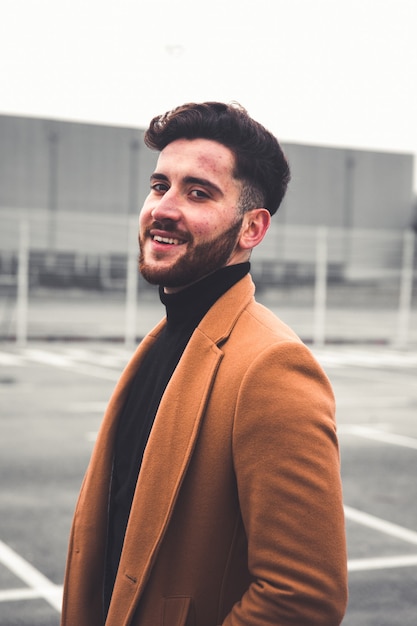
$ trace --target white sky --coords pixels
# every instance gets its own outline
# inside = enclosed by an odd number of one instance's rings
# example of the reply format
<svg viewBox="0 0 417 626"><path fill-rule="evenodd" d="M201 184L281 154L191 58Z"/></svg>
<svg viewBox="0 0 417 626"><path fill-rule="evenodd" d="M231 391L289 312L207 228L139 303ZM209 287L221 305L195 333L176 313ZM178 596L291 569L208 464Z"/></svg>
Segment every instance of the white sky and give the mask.
<svg viewBox="0 0 417 626"><path fill-rule="evenodd" d="M238 101L283 141L417 153L417 0L17 0L16 0L0 0L0 113L46 117L133 126L146 126L153 116L184 102L209 100Z"/></svg>

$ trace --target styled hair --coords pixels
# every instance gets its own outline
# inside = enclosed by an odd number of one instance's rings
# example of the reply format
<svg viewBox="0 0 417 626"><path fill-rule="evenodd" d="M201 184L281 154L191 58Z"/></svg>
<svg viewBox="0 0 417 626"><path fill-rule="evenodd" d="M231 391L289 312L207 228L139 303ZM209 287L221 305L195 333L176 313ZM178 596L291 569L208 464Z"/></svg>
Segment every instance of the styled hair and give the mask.
<svg viewBox="0 0 417 626"><path fill-rule="evenodd" d="M145 143L149 148L161 151L169 144L178 139L190 139L202 138L217 141L231 150L235 158L234 177L243 183L239 209L243 212L255 208L265 207L272 216L278 209L285 194L290 178L290 171L288 162L277 139L259 123L252 119L244 108L237 103L227 104L216 102L207 102L198 104L194 103L185 104L153 118L145 135Z"/></svg>

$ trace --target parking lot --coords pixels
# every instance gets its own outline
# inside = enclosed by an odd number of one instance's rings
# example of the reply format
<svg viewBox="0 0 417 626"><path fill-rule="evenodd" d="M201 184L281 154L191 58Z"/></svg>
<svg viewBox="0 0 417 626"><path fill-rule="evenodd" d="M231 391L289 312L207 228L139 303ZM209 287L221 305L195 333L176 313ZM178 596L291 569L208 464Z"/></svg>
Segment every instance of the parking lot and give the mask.
<svg viewBox="0 0 417 626"><path fill-rule="evenodd" d="M33 342L23 349L6 342L0 345L0 462L1 480L0 503L0 625L5 626L58 626L63 576L69 529L78 491L105 405L117 378L130 353L121 344ZM357 346L328 346L315 352L332 380L338 403L338 418L349 554L350 602L343 626L415 626L417 611L417 384L417 352L395 350L388 347Z"/></svg>

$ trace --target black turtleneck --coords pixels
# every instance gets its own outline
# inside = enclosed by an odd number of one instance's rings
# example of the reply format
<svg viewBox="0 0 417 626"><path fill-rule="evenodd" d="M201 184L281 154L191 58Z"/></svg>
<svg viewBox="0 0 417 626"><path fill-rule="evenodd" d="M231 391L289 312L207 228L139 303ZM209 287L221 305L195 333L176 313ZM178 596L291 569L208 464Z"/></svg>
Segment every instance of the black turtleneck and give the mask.
<svg viewBox="0 0 417 626"><path fill-rule="evenodd" d="M133 381L123 410L120 416L115 446L110 505L105 594L105 611L108 608L120 558L124 537L138 475L144 451L161 398L189 340L197 325L219 297L249 272L250 263L244 263L224 267L187 288L177 293L167 294L160 287L160 298L166 309L167 323L159 337L147 353Z"/></svg>

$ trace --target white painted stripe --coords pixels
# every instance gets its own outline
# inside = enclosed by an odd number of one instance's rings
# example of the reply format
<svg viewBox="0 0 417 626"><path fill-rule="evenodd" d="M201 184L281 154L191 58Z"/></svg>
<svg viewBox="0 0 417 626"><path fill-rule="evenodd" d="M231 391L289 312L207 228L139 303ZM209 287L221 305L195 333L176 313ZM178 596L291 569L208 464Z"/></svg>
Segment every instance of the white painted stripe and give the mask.
<svg viewBox="0 0 417 626"><path fill-rule="evenodd" d="M46 594L51 595L51 589L44 590L29 588L21 588L19 589L12 589L0 590L0 603L3 602L18 601L42 598L44 598ZM62 586L55 586L55 591L57 598L61 602L63 590Z"/></svg>
<svg viewBox="0 0 417 626"><path fill-rule="evenodd" d="M344 508L346 518L352 521L359 523L363 525L412 544L417 545L417 532L408 529L364 512L358 510L349 506L345 505Z"/></svg>
<svg viewBox="0 0 417 626"><path fill-rule="evenodd" d="M14 589L0 590L0 602L15 601L32 599L39 598L39 593L37 590L30 588L24 588L20 589Z"/></svg>
<svg viewBox="0 0 417 626"><path fill-rule="evenodd" d="M113 370L92 365L78 363L71 359L69 355L64 355L40 350L28 349L24 351L27 359L46 365L68 369L80 374L106 380L116 382L120 376L122 369Z"/></svg>
<svg viewBox="0 0 417 626"><path fill-rule="evenodd" d="M39 363L60 367L65 367L72 364L72 361L68 355L36 349L23 349L23 355L28 359L33 360Z"/></svg>
<svg viewBox="0 0 417 626"><path fill-rule="evenodd" d="M55 585L46 577L12 549L0 540L0 562L9 570L13 573L31 588L33 589L55 609L60 613L61 609L62 599L60 589Z"/></svg>
<svg viewBox="0 0 417 626"><path fill-rule="evenodd" d="M345 434L351 434L352 430L353 430L360 426L360 424L350 423L345 424L341 423L338 426L338 433ZM392 425L387 422L372 422L372 428L374 429L381 430L385 432L389 431ZM364 427L369 428L369 425Z"/></svg>
<svg viewBox="0 0 417 626"><path fill-rule="evenodd" d="M368 559L352 559L348 561L348 569L349 573L360 571L367 571L379 569L387 569L417 566L417 555L403 556L384 557ZM51 589L49 586L48 589L38 589L28 588L0 590L0 603L5 602L30 600L32 599L45 598L45 595L51 596ZM55 586L55 591L57 599L61 604L63 590L62 586Z"/></svg>
<svg viewBox="0 0 417 626"><path fill-rule="evenodd" d="M404 555L402 556L383 557L377 558L363 559L349 560L348 565L348 570L349 572L373 570L378 569L385 569L417 566L417 555Z"/></svg>
<svg viewBox="0 0 417 626"><path fill-rule="evenodd" d="M3 351L0 352L0 365L18 366L25 363L25 358L52 365L63 366L71 362L78 361L85 362L105 367L123 367L131 357L131 351L115 348L104 351L84 348L66 347L59 351L52 351L29 347L22 350L21 354ZM324 350L313 349L314 354L321 363L326 366L362 366L368 368L410 368L417 367L417 352L399 352L384 350L369 351L351 350L341 348L337 350L324 349Z"/></svg>
<svg viewBox="0 0 417 626"><path fill-rule="evenodd" d="M337 406L354 407L359 405L362 409L370 407L371 408L405 407L410 406L414 399L410 396L403 396L397 395L395 396L351 396L349 397L337 396Z"/></svg>
<svg viewBox="0 0 417 626"><path fill-rule="evenodd" d="M110 381L115 382L119 379L122 371L122 367L120 370L112 370L93 366L83 365L73 363L65 369L70 369L78 374L80 374L97 378Z"/></svg>
<svg viewBox="0 0 417 626"><path fill-rule="evenodd" d="M357 436L392 445L395 445L417 450L417 439L408 436L391 433L364 426L354 425L345 425L337 431L341 434L351 434Z"/></svg>
<svg viewBox="0 0 417 626"><path fill-rule="evenodd" d="M24 360L20 355L9 353L4 352L0 352L0 366L21 366L24 364Z"/></svg>
<svg viewBox="0 0 417 626"><path fill-rule="evenodd" d="M354 349L350 350L342 348L335 350L328 349L321 350L312 348L317 359L323 364L331 366L354 366L375 368L398 367L408 368L417 366L417 354L415 351L411 352L398 352L391 350L376 349L373 351L362 351L358 349Z"/></svg>
<svg viewBox="0 0 417 626"><path fill-rule="evenodd" d="M98 365L103 367L118 368L123 368L126 364L131 356L128 352L121 354L114 352L113 350L108 352L101 352L94 350L84 350L72 348L68 348L64 351L71 359L80 362L85 362L89 364Z"/></svg>
<svg viewBox="0 0 417 626"><path fill-rule="evenodd" d="M103 414L107 407L107 402L97 402L91 401L93 402L85 402L73 403L67 406L66 410L71 413L96 413Z"/></svg>

